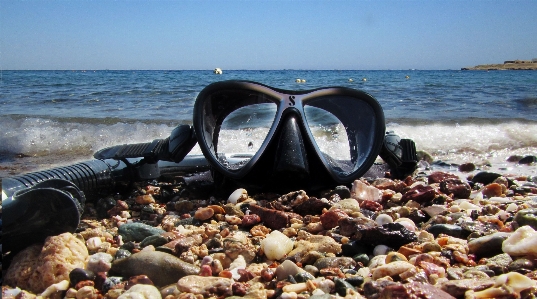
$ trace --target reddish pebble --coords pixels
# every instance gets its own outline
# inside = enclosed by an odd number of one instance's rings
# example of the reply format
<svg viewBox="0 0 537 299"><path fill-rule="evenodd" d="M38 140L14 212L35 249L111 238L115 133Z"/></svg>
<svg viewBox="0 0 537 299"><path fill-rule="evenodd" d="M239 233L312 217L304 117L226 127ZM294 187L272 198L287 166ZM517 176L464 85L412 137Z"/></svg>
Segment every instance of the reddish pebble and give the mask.
<svg viewBox="0 0 537 299"><path fill-rule="evenodd" d="M232 273L228 270L224 270L219 273L219 277L232 278Z"/></svg>
<svg viewBox="0 0 537 299"><path fill-rule="evenodd" d="M435 183L439 183L447 179L456 179L460 178L456 175L451 173L444 172L440 172L438 171L430 174L428 178L428 183L431 184Z"/></svg>
<svg viewBox="0 0 537 299"><path fill-rule="evenodd" d="M434 188L433 187L419 184L421 185L417 185L408 191L403 195L402 200L403 202L407 202L411 200L420 203L425 203L433 200L436 195Z"/></svg>
<svg viewBox="0 0 537 299"><path fill-rule="evenodd" d="M126 283L125 288L127 290L133 286L137 284L141 284L154 285L154 283L150 280L148 276L144 275L136 275L138 276L133 276L129 278L128 282Z"/></svg>
<svg viewBox="0 0 537 299"><path fill-rule="evenodd" d="M210 266L208 265L202 265L200 268L199 276L212 276L212 270Z"/></svg>
<svg viewBox="0 0 537 299"><path fill-rule="evenodd" d="M233 295L238 296L242 296L246 295L247 289L249 288L249 284L246 283L236 282L237 283L233 283L232 288Z"/></svg>
<svg viewBox="0 0 537 299"><path fill-rule="evenodd" d="M380 203L370 200L363 200L360 204L360 208L366 209L372 211L380 211L384 208L383 207Z"/></svg>
<svg viewBox="0 0 537 299"><path fill-rule="evenodd" d="M256 214L252 214L248 215L244 215L242 219L242 225L245 226L252 226L257 224L261 222L261 218Z"/></svg>
<svg viewBox="0 0 537 299"><path fill-rule="evenodd" d="M92 286L92 287L96 284L93 281L89 280L84 280L79 282L75 285L74 289L75 288L77 290L81 289L83 287L88 286Z"/></svg>
<svg viewBox="0 0 537 299"><path fill-rule="evenodd" d="M261 272L261 277L263 280L267 282L272 280L273 279L275 274L275 270L272 268L264 268Z"/></svg>
<svg viewBox="0 0 537 299"><path fill-rule="evenodd" d="M255 276L254 274L247 270L243 269L238 269L238 273L240 276L241 277L237 280L240 282L246 282L254 278Z"/></svg>
<svg viewBox="0 0 537 299"><path fill-rule="evenodd" d="M214 210L210 208L206 207L197 209L194 216L194 218L202 221L210 219L214 214Z"/></svg>
<svg viewBox="0 0 537 299"><path fill-rule="evenodd" d="M329 211L328 211L321 215L320 217L321 223L324 229L328 230L338 226L338 221L343 218L347 218L348 216L344 211L337 209Z"/></svg>
<svg viewBox="0 0 537 299"><path fill-rule="evenodd" d="M496 183L491 183L483 188L482 193L486 198L501 196L502 194L502 187L500 184Z"/></svg>

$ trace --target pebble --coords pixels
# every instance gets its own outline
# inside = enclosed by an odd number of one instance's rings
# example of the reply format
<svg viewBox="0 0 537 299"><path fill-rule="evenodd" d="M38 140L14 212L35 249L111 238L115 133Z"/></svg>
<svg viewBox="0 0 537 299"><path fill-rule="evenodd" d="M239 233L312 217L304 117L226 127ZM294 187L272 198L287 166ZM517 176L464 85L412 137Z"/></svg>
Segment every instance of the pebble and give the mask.
<svg viewBox="0 0 537 299"><path fill-rule="evenodd" d="M294 276L304 271L304 270L299 267L293 262L289 260L286 260L280 264L276 269L275 274L278 281L284 280L285 279L290 276Z"/></svg>
<svg viewBox="0 0 537 299"><path fill-rule="evenodd" d="M517 256L532 255L537 256L537 232L531 226L527 226L520 227L513 233L503 242L502 247L503 252L513 256Z"/></svg>
<svg viewBox="0 0 537 299"><path fill-rule="evenodd" d="M127 223L120 226L118 230L118 233L122 238L124 242L132 241L137 242L141 242L147 237L154 235L159 235L165 232L164 230L142 223Z"/></svg>
<svg viewBox="0 0 537 299"><path fill-rule="evenodd" d="M104 272L108 272L110 269L113 258L111 254L100 252L89 256L88 262L86 268L87 270L93 272L93 273Z"/></svg>
<svg viewBox="0 0 537 299"><path fill-rule="evenodd" d="M406 261L395 261L390 263L379 266L373 269L372 270L372 279L376 280L383 277L390 276L390 277L398 275L404 272L409 270L414 269L414 265Z"/></svg>
<svg viewBox="0 0 537 299"><path fill-rule="evenodd" d="M527 225L532 227L533 229L537 230L537 208L532 208L528 209L524 209L517 212L515 216L514 221L515 221L521 226Z"/></svg>
<svg viewBox="0 0 537 299"><path fill-rule="evenodd" d="M393 221L392 217L386 214L380 214L375 218L375 222L380 226L381 226L388 223L392 223Z"/></svg>
<svg viewBox="0 0 537 299"><path fill-rule="evenodd" d="M229 296L233 295L232 290L232 286L233 280L228 278L220 277L207 277L195 275L189 275L183 277L177 281L177 289L182 292L197 294L207 297L212 296Z"/></svg>
<svg viewBox="0 0 537 299"><path fill-rule="evenodd" d="M146 275L154 282L156 286L164 286L175 282L182 277L188 275L199 274L199 267L185 262L173 255L167 253L156 251L142 251L120 260L116 260L112 263L112 267L110 273L127 277L139 275Z"/></svg>
<svg viewBox="0 0 537 299"><path fill-rule="evenodd" d="M498 232L489 235L473 239L468 242L469 252L479 257L488 257L493 256L499 254L503 252L502 245L505 240L509 237L511 233Z"/></svg>
<svg viewBox="0 0 537 299"><path fill-rule="evenodd" d="M160 292L155 286L151 285L142 284L138 284L133 286L124 293L120 295L117 299L161 299L162 297Z"/></svg>

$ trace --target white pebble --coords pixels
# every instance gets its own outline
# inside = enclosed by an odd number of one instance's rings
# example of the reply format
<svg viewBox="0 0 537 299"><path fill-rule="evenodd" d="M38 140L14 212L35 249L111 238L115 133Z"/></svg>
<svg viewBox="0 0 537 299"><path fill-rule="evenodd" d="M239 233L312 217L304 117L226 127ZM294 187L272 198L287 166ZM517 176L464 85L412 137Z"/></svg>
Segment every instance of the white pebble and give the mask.
<svg viewBox="0 0 537 299"><path fill-rule="evenodd" d="M95 273L102 272L108 272L110 269L113 258L111 254L100 252L89 256L87 267L87 270L89 270Z"/></svg>
<svg viewBox="0 0 537 299"><path fill-rule="evenodd" d="M152 285L140 284L136 284L124 293L117 298L120 299L162 299L160 292L156 287Z"/></svg>
<svg viewBox="0 0 537 299"><path fill-rule="evenodd" d="M298 296L297 293L293 292L289 292L287 293L285 292L280 295L280 298L283 299L297 299Z"/></svg>
<svg viewBox="0 0 537 299"><path fill-rule="evenodd" d="M283 258L293 249L294 243L291 239L279 231L275 230L270 233L266 238L261 241L261 247L263 250L266 257L270 260L279 260Z"/></svg>
<svg viewBox="0 0 537 299"><path fill-rule="evenodd" d="M528 226L521 226L505 240L502 244L502 248L503 252L513 256L533 255L537 257L537 232L532 227Z"/></svg>
<svg viewBox="0 0 537 299"><path fill-rule="evenodd" d="M390 249L388 246L384 245L380 244L382 245L377 245L373 250L373 255L375 256L386 255Z"/></svg>
<svg viewBox="0 0 537 299"><path fill-rule="evenodd" d="M380 226L381 226L385 224L392 223L393 221L392 217L386 214L381 214L376 217L375 222Z"/></svg>
<svg viewBox="0 0 537 299"><path fill-rule="evenodd" d="M411 219L407 218L399 218L394 222L402 224L404 227L410 231L416 232L418 230L416 225L415 224Z"/></svg>
<svg viewBox="0 0 537 299"><path fill-rule="evenodd" d="M518 207L515 203L513 203L509 204L506 208L506 211L509 212L513 212L517 211Z"/></svg>
<svg viewBox="0 0 537 299"><path fill-rule="evenodd" d="M229 196L228 201L228 203L232 203L235 204L238 202L241 197L247 196L247 192L245 189L241 188L236 190Z"/></svg>
<svg viewBox="0 0 537 299"><path fill-rule="evenodd" d="M40 296L44 298L51 297L51 295L55 293L60 291L64 291L68 289L70 284L68 280L63 280L55 284L53 284L43 291Z"/></svg>
<svg viewBox="0 0 537 299"><path fill-rule="evenodd" d="M275 273L278 281L285 279L289 277L289 275L294 276L299 273L303 271L300 267L299 267L293 262L289 260L286 260L283 262L276 268Z"/></svg>
<svg viewBox="0 0 537 299"><path fill-rule="evenodd" d="M86 244L88 251L96 251L101 248L102 242L100 237L91 237L93 238L89 238L86 242Z"/></svg>

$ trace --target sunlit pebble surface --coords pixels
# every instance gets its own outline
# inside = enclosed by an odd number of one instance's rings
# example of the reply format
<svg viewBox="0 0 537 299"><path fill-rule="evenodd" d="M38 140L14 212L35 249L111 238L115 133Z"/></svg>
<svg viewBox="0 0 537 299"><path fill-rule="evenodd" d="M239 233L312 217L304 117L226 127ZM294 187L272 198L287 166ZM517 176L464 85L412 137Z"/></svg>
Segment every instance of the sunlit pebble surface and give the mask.
<svg viewBox="0 0 537 299"><path fill-rule="evenodd" d="M535 298L537 290L537 186L532 176L471 176L466 180L445 172L422 172L403 181L387 179L357 180L350 188L342 187L313 196L301 191L280 195L266 193L254 195L241 188L222 195L202 195L190 190L188 186L163 182L139 185L124 194L111 195L88 204L77 232L51 237L42 245L30 246L13 259L3 278L2 298L199 298L222 298L234 296L250 298L393 298Z"/></svg>

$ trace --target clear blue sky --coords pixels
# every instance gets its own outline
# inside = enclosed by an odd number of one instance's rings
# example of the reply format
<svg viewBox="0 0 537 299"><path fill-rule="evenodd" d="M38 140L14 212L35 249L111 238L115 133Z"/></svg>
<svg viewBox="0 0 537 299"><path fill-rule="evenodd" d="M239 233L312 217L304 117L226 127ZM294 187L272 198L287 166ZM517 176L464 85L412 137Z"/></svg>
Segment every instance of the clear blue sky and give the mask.
<svg viewBox="0 0 537 299"><path fill-rule="evenodd" d="M499 63L505 60L537 58L537 0L516 1L441 1L437 0L415 1L245 1L102 1L62 0L20 1L0 0L0 69L213 69L217 67L225 69L452 69L486 63Z"/></svg>

